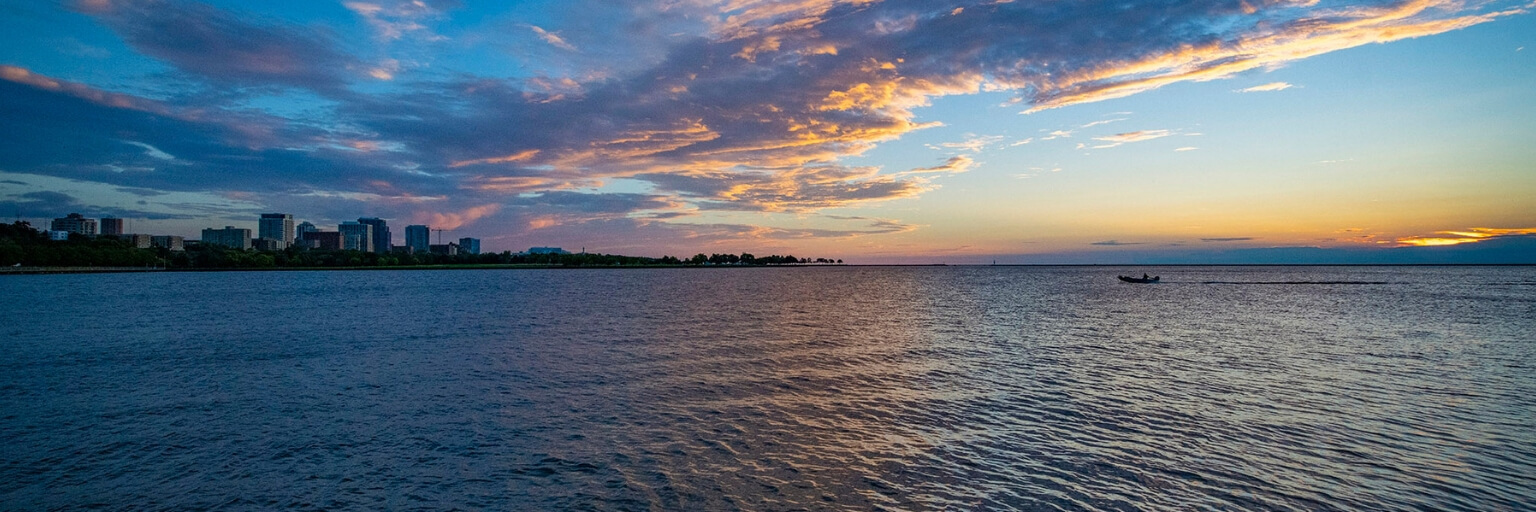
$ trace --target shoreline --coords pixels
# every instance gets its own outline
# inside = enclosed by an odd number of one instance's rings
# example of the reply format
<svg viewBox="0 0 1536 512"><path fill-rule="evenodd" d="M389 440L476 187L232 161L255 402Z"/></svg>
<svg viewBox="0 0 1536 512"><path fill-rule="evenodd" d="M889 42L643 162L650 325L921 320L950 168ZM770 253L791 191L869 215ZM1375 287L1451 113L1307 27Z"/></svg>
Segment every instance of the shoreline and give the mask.
<svg viewBox="0 0 1536 512"><path fill-rule="evenodd" d="M597 265L573 266L550 264L488 264L440 265L317 267L221 268L108 267L0 267L0 275L87 274L129 273L238 272L358 271L417 270L429 271L448 270L585 269L702 269L727 268L798 268L821 267L971 267L1116 268L1134 267L1139 268L1166 267L1521 267L1536 266L1536 263L1480 263L1464 264L1442 263L1382 264L1119 264L956 264L934 263L930 264L793 264L771 265Z"/></svg>

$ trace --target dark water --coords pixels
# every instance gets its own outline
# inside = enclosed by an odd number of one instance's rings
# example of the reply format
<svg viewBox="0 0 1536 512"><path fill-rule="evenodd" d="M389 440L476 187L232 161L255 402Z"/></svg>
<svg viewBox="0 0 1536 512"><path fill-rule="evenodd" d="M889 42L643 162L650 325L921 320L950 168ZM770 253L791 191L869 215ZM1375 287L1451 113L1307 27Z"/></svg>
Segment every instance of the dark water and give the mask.
<svg viewBox="0 0 1536 512"><path fill-rule="evenodd" d="M1515 510L1536 508L1536 273L1533 267L1393 268L851 268L229 273L7 276L0 285L0 509L212 509L771 510L1332 509ZM1163 284L1137 285L1115 281L1117 271L1162 274Z"/></svg>

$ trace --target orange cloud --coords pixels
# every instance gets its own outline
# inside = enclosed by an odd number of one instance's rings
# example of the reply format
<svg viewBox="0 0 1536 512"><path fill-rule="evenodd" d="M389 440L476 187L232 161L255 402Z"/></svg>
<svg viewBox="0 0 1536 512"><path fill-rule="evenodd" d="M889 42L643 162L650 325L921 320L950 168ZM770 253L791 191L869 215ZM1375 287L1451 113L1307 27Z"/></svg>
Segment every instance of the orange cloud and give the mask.
<svg viewBox="0 0 1536 512"><path fill-rule="evenodd" d="M107 92L81 84L59 80L34 73L25 68L13 66L0 65L0 79L22 84L50 91L59 92L105 106L134 110L169 116L175 115L171 109L157 102L129 95Z"/></svg>
<svg viewBox="0 0 1536 512"><path fill-rule="evenodd" d="M1536 235L1536 228L1472 228L1467 231L1440 231L1435 233L1439 235L1454 235L1450 237L1438 237L1418 236L1399 238L1396 242L1401 246L1446 246L1480 242L1489 239L1503 236L1526 235Z"/></svg>
<svg viewBox="0 0 1536 512"><path fill-rule="evenodd" d="M450 230L459 228L486 216L496 213L502 207L498 204L485 204L478 206L472 207L460 212L441 213L437 212L420 212L412 217L415 223L428 225L435 229L441 229Z"/></svg>
<svg viewBox="0 0 1536 512"><path fill-rule="evenodd" d="M1454 0L1418 0L1387 8L1359 8L1343 11L1333 11L1275 26L1257 25L1258 33L1233 40L1183 45L1172 51L1136 60L1109 62L1078 72L1066 73L1043 84L1022 83L1008 84L1020 88L1036 85L1041 89L1028 113L1070 105L1125 97L1178 82L1215 80L1253 69L1276 67L1289 62L1353 47L1432 35L1468 27L1527 11L1519 9L1439 19L1417 19L1422 16L1434 17L1429 11L1456 12L1464 7Z"/></svg>
<svg viewBox="0 0 1536 512"><path fill-rule="evenodd" d="M455 168L472 165L508 163L526 161L536 156L540 153L540 149L530 149L527 150L503 156L470 160L456 161L451 163L448 167Z"/></svg>

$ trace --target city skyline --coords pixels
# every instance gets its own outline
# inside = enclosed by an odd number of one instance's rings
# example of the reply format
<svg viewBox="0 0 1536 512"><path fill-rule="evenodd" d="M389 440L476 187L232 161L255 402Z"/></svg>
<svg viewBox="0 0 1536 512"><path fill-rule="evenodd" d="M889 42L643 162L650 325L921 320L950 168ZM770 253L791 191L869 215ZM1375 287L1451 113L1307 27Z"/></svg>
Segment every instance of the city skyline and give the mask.
<svg viewBox="0 0 1536 512"><path fill-rule="evenodd" d="M1536 150L1528 141L1536 126L1535 17L1522 2L1186 2L1175 6L888 1L527 3L503 9L452 2L208 2L95 0L11 6L0 22L0 102L7 126L0 156L0 214L24 215L35 223L73 211L124 218L134 231L188 236L276 211L323 225L373 218L479 236L491 252L534 246L601 247L608 253L646 255L730 252L827 254L869 263L1393 262L1432 253L1453 262L1475 262L1491 253L1536 254Z"/></svg>

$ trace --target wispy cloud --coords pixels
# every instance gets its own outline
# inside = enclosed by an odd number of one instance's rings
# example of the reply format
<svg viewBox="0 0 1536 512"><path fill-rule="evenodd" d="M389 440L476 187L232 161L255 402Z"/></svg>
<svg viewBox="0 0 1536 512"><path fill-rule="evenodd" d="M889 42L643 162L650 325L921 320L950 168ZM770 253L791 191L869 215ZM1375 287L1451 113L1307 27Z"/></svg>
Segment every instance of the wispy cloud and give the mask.
<svg viewBox="0 0 1536 512"><path fill-rule="evenodd" d="M1185 147L1178 147L1173 151L1180 152L1194 151L1200 149L1197 147L1193 147L1187 146Z"/></svg>
<svg viewBox="0 0 1536 512"><path fill-rule="evenodd" d="M398 40L408 35L419 36L429 40L440 40L442 36L432 33L423 22L427 20L440 17L440 13L429 4L419 0L385 0L368 2L358 1L343 2L343 6L364 19L374 31L376 37L386 40Z"/></svg>
<svg viewBox="0 0 1536 512"><path fill-rule="evenodd" d="M1214 243L1234 242L1255 240L1251 237L1224 237L1220 238L1201 238L1201 242Z"/></svg>
<svg viewBox="0 0 1536 512"><path fill-rule="evenodd" d="M896 174L899 175L926 174L938 173L947 174L956 174L965 172L971 169L975 164L974 160L970 156L959 155L950 158L942 164L937 166L913 169Z"/></svg>
<svg viewBox="0 0 1536 512"><path fill-rule="evenodd" d="M1238 90L1238 92L1250 93L1253 92L1260 92L1279 91L1294 87L1293 85L1285 82L1273 82L1265 84L1246 88Z"/></svg>
<svg viewBox="0 0 1536 512"><path fill-rule="evenodd" d="M972 136L965 140L960 142L947 142L929 146L934 149L957 149L975 153L980 152L990 146L1000 143L1005 138L1002 136Z"/></svg>
<svg viewBox="0 0 1536 512"><path fill-rule="evenodd" d="M1169 130L1160 129L1158 130L1142 130L1120 133L1112 135L1100 137L1094 137L1093 140L1105 142L1105 144L1090 146L1096 149L1109 148L1129 143L1139 142L1166 137L1176 134Z"/></svg>
<svg viewBox="0 0 1536 512"><path fill-rule="evenodd" d="M1144 245L1147 243L1143 242L1123 242L1115 240L1109 240L1105 241L1093 242L1089 245L1100 246L1121 246Z"/></svg>
<svg viewBox="0 0 1536 512"><path fill-rule="evenodd" d="M1091 122L1081 125L1081 128L1087 128L1126 120L1126 118L1118 118L1114 119L1100 120Z"/></svg>
<svg viewBox="0 0 1536 512"><path fill-rule="evenodd" d="M564 50L575 52L578 49L566 41L557 34L546 30L538 26L532 25L528 25L529 29L533 31L540 39L551 45Z"/></svg>

